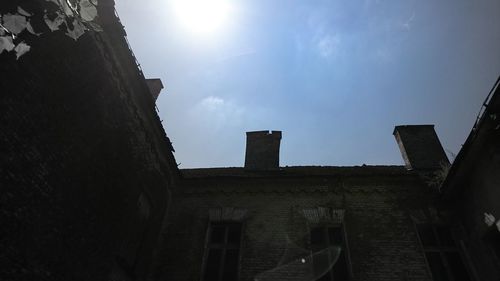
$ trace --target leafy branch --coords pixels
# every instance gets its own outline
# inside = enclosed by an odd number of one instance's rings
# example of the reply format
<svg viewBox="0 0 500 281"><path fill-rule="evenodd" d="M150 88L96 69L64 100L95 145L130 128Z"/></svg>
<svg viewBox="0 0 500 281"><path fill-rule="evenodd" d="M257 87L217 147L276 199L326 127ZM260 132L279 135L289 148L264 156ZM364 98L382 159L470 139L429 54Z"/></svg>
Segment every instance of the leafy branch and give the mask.
<svg viewBox="0 0 500 281"><path fill-rule="evenodd" d="M81 36L88 30L97 31L102 31L100 25L96 23L97 17L97 0L43 0L45 5L42 16L43 21L46 26L45 30L52 32L59 30L66 30L65 34L76 41ZM27 11L18 5L16 13L0 13L0 55L4 51L10 52L14 50L17 59L29 51L31 47L23 40L18 39L20 34L26 31L36 36L42 35L43 31L39 32L32 26L32 20L36 15Z"/></svg>

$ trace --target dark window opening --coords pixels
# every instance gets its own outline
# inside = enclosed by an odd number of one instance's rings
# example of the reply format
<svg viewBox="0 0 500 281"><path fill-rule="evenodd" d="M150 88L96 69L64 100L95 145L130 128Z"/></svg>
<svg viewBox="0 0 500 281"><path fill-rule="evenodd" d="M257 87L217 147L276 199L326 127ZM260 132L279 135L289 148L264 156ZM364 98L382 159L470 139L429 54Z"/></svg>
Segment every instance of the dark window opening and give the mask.
<svg viewBox="0 0 500 281"><path fill-rule="evenodd" d="M338 246L342 249L339 258L332 268L318 279L318 281L345 281L350 280L349 267L346 242L342 226L338 226L334 227L318 227L312 228L310 234L312 252L320 251L331 246ZM319 272L324 268L331 264L332 260L320 260L315 259L313 262L315 272Z"/></svg>
<svg viewBox="0 0 500 281"><path fill-rule="evenodd" d="M238 271L240 248L240 244L242 231L242 227L241 223L234 223L212 223L209 228L208 233L208 241L205 254L203 281L236 281L238 278Z"/></svg>
<svg viewBox="0 0 500 281"><path fill-rule="evenodd" d="M153 206L149 198L145 192L143 192L138 196L136 208L129 218L126 233L124 235L124 239L122 243L121 250L116 257L116 262L119 267L130 276L134 276L136 270L138 265L141 261L141 253L144 249L144 245L147 241L148 229L150 222L150 217L153 210Z"/></svg>
<svg viewBox="0 0 500 281"><path fill-rule="evenodd" d="M500 233L496 226L497 225L493 225L488 228L488 229L485 234L484 233L483 239L492 249L497 258L500 259Z"/></svg>
<svg viewBox="0 0 500 281"><path fill-rule="evenodd" d="M418 225L417 228L421 242L424 247L429 247L436 246L438 245L435 234L434 233L433 227L430 225Z"/></svg>
<svg viewBox="0 0 500 281"><path fill-rule="evenodd" d="M447 281L449 280L447 272L440 253L438 252L426 252L425 255L431 271L433 278L434 281Z"/></svg>
<svg viewBox="0 0 500 281"><path fill-rule="evenodd" d="M419 238L424 250L426 259L434 281L471 281L471 279L456 242L449 227L438 225L424 224L426 225L417 225L417 230Z"/></svg>
<svg viewBox="0 0 500 281"><path fill-rule="evenodd" d="M441 227L436 227L436 229L439 239L441 245L444 246L452 247L456 247L455 241L454 240L452 236L450 228L439 226Z"/></svg>

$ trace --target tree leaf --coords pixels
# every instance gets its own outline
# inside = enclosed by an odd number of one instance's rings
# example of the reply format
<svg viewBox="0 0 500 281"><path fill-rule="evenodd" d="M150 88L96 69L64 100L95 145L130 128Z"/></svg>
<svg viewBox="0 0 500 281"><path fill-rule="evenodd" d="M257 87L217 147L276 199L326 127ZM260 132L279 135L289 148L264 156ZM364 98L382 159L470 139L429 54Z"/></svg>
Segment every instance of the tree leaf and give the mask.
<svg viewBox="0 0 500 281"><path fill-rule="evenodd" d="M9 51L13 50L15 46L13 43L13 40L11 36L0 36L0 55L4 50Z"/></svg>
<svg viewBox="0 0 500 281"><path fill-rule="evenodd" d="M18 6L17 10L18 14L28 17L32 16L33 15L29 13L24 10L20 7Z"/></svg>
<svg viewBox="0 0 500 281"><path fill-rule="evenodd" d="M65 22L64 15L59 12L57 12L57 16L54 20L50 20L47 15L46 13L44 16L44 20L47 25L51 31L54 31L59 30L59 26L64 22Z"/></svg>
<svg viewBox="0 0 500 281"><path fill-rule="evenodd" d="M90 21L94 20L97 16L97 10L95 6L87 0L82 0L80 3L80 15L83 21Z"/></svg>
<svg viewBox="0 0 500 281"><path fill-rule="evenodd" d="M33 28L30 22L28 20L27 27L26 29L32 34L38 36L43 33L36 33Z"/></svg>
<svg viewBox="0 0 500 281"><path fill-rule="evenodd" d="M66 35L67 35L72 38L76 41L80 36L84 34L85 30L85 28L77 19L73 19L73 23L72 21L73 28L72 29L68 28Z"/></svg>
<svg viewBox="0 0 500 281"><path fill-rule="evenodd" d="M29 51L31 47L25 43L23 41L16 46L14 50L16 51L16 59L17 59Z"/></svg>
<svg viewBox="0 0 500 281"><path fill-rule="evenodd" d="M91 21L87 22L85 22L85 24L88 28L88 29L99 32L103 31L102 27L96 23Z"/></svg>
<svg viewBox="0 0 500 281"><path fill-rule="evenodd" d="M3 16L3 26L10 32L17 35L25 29L27 25L27 21L25 16L19 15L17 14L13 15L9 13Z"/></svg>

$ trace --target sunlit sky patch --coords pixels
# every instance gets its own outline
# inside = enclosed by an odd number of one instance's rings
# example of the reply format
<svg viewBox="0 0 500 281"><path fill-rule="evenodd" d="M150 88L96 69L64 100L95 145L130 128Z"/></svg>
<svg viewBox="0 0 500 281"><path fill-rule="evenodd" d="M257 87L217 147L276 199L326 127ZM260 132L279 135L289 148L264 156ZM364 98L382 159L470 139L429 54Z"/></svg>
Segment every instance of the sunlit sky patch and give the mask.
<svg viewBox="0 0 500 281"><path fill-rule="evenodd" d="M129 41L147 77L161 78L165 87L157 102L163 124L176 150L175 156L181 167L243 166L246 130L283 130L281 165L334 165L399 164L403 163L392 134L393 126L401 124L434 124L445 149L451 154L458 152L472 126L480 106L500 72L500 2L496 0L473 1L463 0L432 1L428 0L200 0L117 0L117 10L127 31Z"/></svg>
<svg viewBox="0 0 500 281"><path fill-rule="evenodd" d="M223 32L219 29L222 29L231 15L232 9L230 0L174 0L172 3L172 9L173 9L177 19L182 26L188 32L203 33Z"/></svg>

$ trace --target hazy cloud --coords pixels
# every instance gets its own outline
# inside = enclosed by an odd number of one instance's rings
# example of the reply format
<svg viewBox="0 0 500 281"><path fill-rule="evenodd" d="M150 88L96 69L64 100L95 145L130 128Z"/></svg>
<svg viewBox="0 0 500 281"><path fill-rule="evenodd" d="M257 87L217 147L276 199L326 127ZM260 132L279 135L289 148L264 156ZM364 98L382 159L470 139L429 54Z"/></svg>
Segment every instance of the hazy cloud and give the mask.
<svg viewBox="0 0 500 281"><path fill-rule="evenodd" d="M339 46L340 44L340 39L338 35L326 35L318 39L316 45L318 53L323 57L328 58L335 57L338 53Z"/></svg>
<svg viewBox="0 0 500 281"><path fill-rule="evenodd" d="M202 108L207 110L212 111L220 110L224 105L224 101L222 98L211 96L209 96L201 101L200 104Z"/></svg>
<svg viewBox="0 0 500 281"><path fill-rule="evenodd" d="M411 16L410 16L408 20L402 24L402 27L407 30L410 30L411 26L412 23L415 17L415 13L413 12Z"/></svg>
<svg viewBox="0 0 500 281"><path fill-rule="evenodd" d="M256 51L254 48L250 47L245 47L228 55L221 58L218 62L222 62L233 59L246 56L252 55L256 53Z"/></svg>
<svg viewBox="0 0 500 281"><path fill-rule="evenodd" d="M235 104L234 102L224 100L223 98L215 96L210 96L201 100L193 109L191 113L196 118L200 118L209 126L215 129L221 128L225 126L236 125L240 124L242 120L244 112L244 108Z"/></svg>
<svg viewBox="0 0 500 281"><path fill-rule="evenodd" d="M388 63L393 61L393 56L391 52L391 49L383 46L380 46L376 51L375 53L376 61L382 63Z"/></svg>

